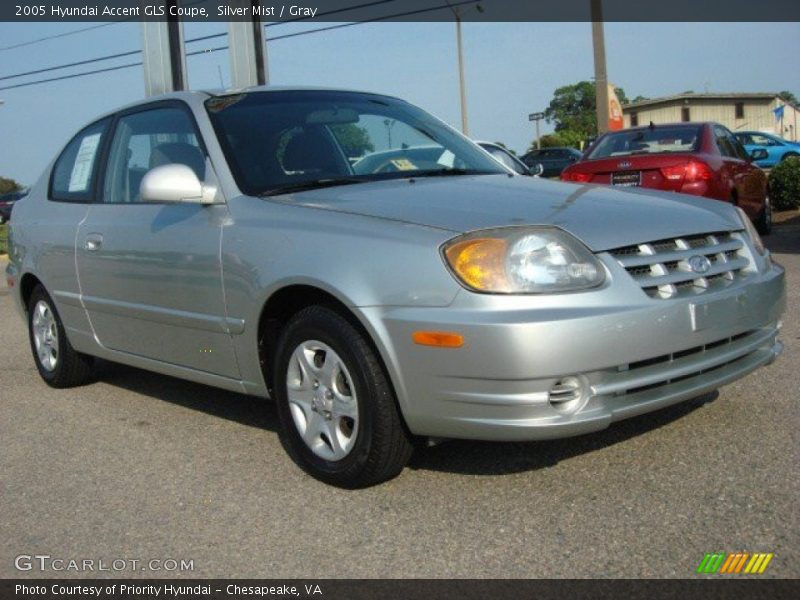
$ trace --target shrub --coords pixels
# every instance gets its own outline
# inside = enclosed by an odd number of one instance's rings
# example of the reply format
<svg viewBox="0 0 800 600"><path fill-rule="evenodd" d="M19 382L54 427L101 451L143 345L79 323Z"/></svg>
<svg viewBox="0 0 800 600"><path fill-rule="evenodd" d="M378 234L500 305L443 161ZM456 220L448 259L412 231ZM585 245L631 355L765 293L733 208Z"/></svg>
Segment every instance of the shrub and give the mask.
<svg viewBox="0 0 800 600"><path fill-rule="evenodd" d="M769 177L769 182L770 198L774 209L781 210L787 210L800 208L800 158L796 157L788 157L782 161L771 170Z"/></svg>

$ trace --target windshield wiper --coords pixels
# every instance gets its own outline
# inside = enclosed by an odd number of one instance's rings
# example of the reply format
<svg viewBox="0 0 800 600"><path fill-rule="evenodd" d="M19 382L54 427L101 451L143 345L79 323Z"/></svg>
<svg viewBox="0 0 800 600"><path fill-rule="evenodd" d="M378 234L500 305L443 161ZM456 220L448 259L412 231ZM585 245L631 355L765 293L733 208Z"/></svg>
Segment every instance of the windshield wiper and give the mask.
<svg viewBox="0 0 800 600"><path fill-rule="evenodd" d="M325 178L286 184L267 189L260 193L259 196L271 196L283 194L344 185L363 183L368 180L360 178L345 177L341 178Z"/></svg>

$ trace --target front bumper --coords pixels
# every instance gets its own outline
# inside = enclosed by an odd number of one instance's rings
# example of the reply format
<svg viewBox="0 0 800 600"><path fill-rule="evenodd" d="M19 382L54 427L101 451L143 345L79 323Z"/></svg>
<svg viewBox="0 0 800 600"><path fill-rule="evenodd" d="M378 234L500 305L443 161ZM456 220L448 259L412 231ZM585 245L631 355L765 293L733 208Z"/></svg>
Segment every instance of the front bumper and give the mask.
<svg viewBox="0 0 800 600"><path fill-rule="evenodd" d="M720 291L680 300L651 299L618 272L614 284L595 292L535 298L481 295L464 292L447 308L366 308L361 310L377 338L395 386L403 415L412 433L432 437L514 441L568 437L606 428L610 423L696 397L733 381L774 360L783 348L777 339L780 317L785 307L784 269L774 264L764 273L751 273L744 281ZM421 330L452 331L463 335L465 342L462 348L437 348L414 345L411 333ZM569 402L555 392L566 381L578 385Z"/></svg>

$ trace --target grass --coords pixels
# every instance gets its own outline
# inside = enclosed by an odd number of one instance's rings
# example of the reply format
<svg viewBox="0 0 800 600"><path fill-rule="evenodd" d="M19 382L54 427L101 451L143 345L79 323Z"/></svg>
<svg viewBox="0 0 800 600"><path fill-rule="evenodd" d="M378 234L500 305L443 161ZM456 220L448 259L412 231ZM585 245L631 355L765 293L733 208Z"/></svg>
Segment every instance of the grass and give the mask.
<svg viewBox="0 0 800 600"><path fill-rule="evenodd" d="M4 224L0 226L0 255L3 255L7 253L7 247L8 225Z"/></svg>

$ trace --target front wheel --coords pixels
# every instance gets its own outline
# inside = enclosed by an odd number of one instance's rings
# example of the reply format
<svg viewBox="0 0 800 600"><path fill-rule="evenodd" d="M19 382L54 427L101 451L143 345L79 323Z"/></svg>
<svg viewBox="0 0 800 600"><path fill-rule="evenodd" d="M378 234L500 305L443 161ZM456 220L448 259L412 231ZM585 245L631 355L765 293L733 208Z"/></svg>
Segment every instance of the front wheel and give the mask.
<svg viewBox="0 0 800 600"><path fill-rule="evenodd" d="M769 235L772 230L773 218L771 202L768 194L765 199L763 208L755 222L756 230L762 235Z"/></svg>
<svg viewBox="0 0 800 600"><path fill-rule="evenodd" d="M38 371L43 380L52 387L64 388L82 385L91 379L93 359L74 350L66 336L63 324L52 300L41 285L37 285L32 292L28 304L28 325L31 348Z"/></svg>
<svg viewBox="0 0 800 600"><path fill-rule="evenodd" d="M356 488L377 484L400 474L412 452L411 441L400 416L394 394L373 348L359 331L337 312L322 306L312 306L301 311L290 320L282 332L277 348L273 377L278 411L281 422L281 441L292 459L307 472L319 480L341 487Z"/></svg>

